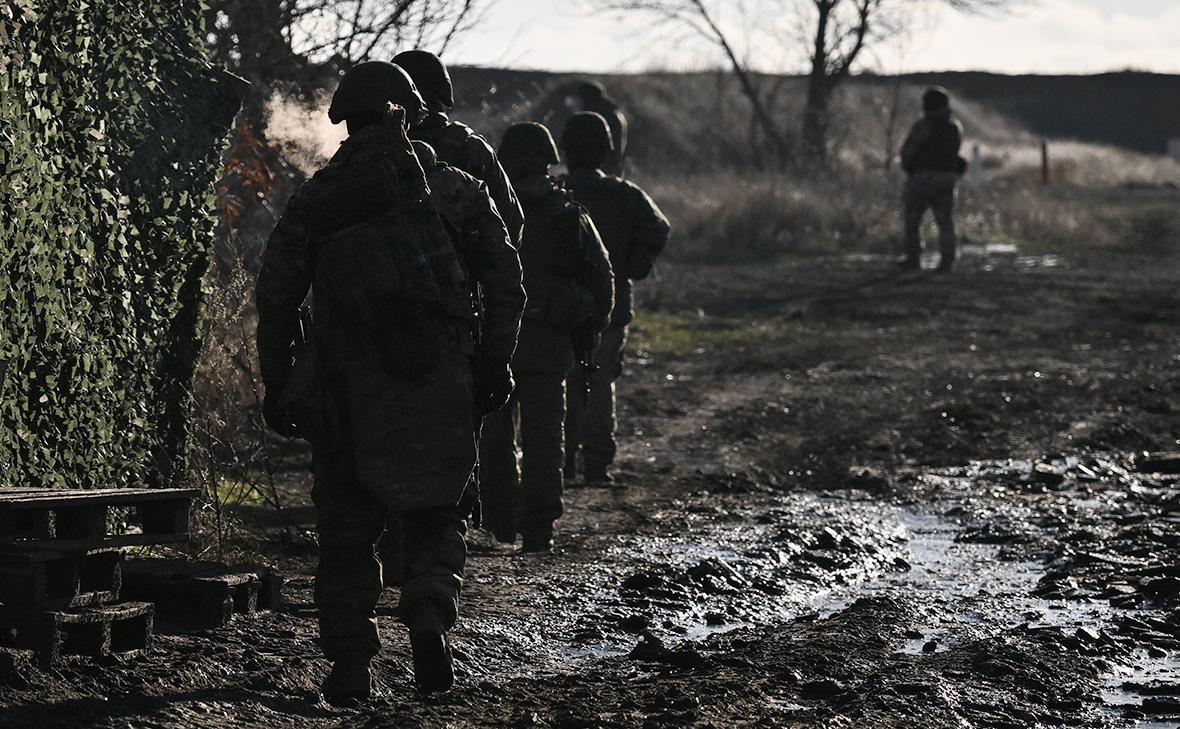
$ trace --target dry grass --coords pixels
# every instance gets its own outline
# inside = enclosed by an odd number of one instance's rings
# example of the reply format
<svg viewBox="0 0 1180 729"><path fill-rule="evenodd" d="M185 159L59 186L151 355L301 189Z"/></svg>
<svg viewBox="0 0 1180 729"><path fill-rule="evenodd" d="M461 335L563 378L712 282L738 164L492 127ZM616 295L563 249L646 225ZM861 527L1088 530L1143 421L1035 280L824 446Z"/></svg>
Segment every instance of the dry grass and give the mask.
<svg viewBox="0 0 1180 729"><path fill-rule="evenodd" d="M879 172L862 172L803 179L770 175L746 176L724 173L650 180L643 183L675 223L675 240L667 255L674 260L703 263L764 261L788 256L897 253L900 249L902 181ZM1180 193L1170 188L1099 187L1074 185L1044 187L999 179L977 191L961 190L957 212L960 236L966 244L1012 244L1029 253L1052 253L1083 258L1102 252L1168 257L1180 250ZM935 233L929 228L925 236L930 240Z"/></svg>

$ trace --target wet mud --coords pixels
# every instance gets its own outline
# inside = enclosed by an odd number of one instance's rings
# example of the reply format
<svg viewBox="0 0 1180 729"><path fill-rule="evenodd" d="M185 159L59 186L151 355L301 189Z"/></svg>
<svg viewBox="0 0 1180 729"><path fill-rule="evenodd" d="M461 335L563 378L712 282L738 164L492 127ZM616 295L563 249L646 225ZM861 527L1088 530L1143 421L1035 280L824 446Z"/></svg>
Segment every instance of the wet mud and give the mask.
<svg viewBox="0 0 1180 729"><path fill-rule="evenodd" d="M1180 303L1180 274L1145 262L1124 261L1117 271L1073 268L1063 260L976 253L951 276L886 274L882 260L845 259L764 266L668 266L642 290L621 397L623 445L617 482L611 489L570 485L553 555L524 555L474 531L461 620L454 634L459 686L445 696L422 699L411 690L407 644L387 599L380 610L386 648L377 661L378 697L354 708L329 708L315 694L327 667L316 649L311 545L286 539L263 507L243 507L237 515L249 528L240 558L271 563L291 575L282 612L237 618L223 630L159 635L152 655L130 662L36 670L21 655L0 660L0 727L393 726L631 727L642 726L933 727L1180 727L1180 479L1135 454L1178 449L1180 341L1173 316ZM304 481L291 477L289 515L310 527Z"/></svg>

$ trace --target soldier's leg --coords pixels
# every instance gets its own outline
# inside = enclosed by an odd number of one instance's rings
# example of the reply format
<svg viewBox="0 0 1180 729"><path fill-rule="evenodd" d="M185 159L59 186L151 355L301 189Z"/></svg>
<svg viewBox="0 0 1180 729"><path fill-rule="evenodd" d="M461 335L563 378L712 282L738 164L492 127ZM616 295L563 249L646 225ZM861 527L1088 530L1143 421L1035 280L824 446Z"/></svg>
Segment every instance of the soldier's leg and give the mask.
<svg viewBox="0 0 1180 729"><path fill-rule="evenodd" d="M501 542L510 543L515 542L519 481L514 418L515 403L484 418L479 446L480 468L480 491L483 509L483 525Z"/></svg>
<svg viewBox="0 0 1180 729"><path fill-rule="evenodd" d="M915 268L920 266L922 251L921 228L922 220L928 206L928 201L920 184L911 179L907 182L903 198L904 242L904 260Z"/></svg>
<svg viewBox="0 0 1180 729"><path fill-rule="evenodd" d="M566 412L564 422L564 466L563 471L566 482L576 479L578 473L577 461L582 442L585 408L582 367L576 364L566 378Z"/></svg>
<svg viewBox="0 0 1180 729"><path fill-rule="evenodd" d="M398 514L405 538L405 582L402 588L399 610L403 622L409 630L416 682L423 692L447 690L453 684L453 661L446 633L455 625L466 557L466 522L457 507L437 507Z"/></svg>
<svg viewBox="0 0 1180 729"><path fill-rule="evenodd" d="M525 551L545 551L551 547L553 522L562 515L563 463L563 444L562 425L565 415L565 391L564 378L559 374L523 374L517 379L520 414L520 427L522 458L520 513L520 530Z"/></svg>
<svg viewBox="0 0 1180 729"><path fill-rule="evenodd" d="M940 269L947 270L951 268L956 258L957 250L957 241L954 217L955 187L948 187L938 191L931 199L931 208L939 231L940 243Z"/></svg>
<svg viewBox="0 0 1180 729"><path fill-rule="evenodd" d="M318 510L317 519L319 554L314 597L319 614L320 640L324 654L331 661L368 661L380 648L375 610L382 589L381 566L373 549L384 528L386 515L373 496L353 484L317 484L312 494Z"/></svg>
<svg viewBox="0 0 1180 729"><path fill-rule="evenodd" d="M590 399L582 425L584 473L587 482L609 482L607 470L614 460L617 449L615 437L616 421L615 382L621 375L623 370L623 356L627 333L627 327L612 327L603 332L599 349L595 356L599 369L591 376Z"/></svg>
<svg viewBox="0 0 1180 729"><path fill-rule="evenodd" d="M421 629L437 627L444 631L449 630L455 623L464 567L467 554L465 539L466 523L456 507L436 507L399 513L398 517L405 538L404 549L405 581L402 587L399 611L402 620L412 633Z"/></svg>

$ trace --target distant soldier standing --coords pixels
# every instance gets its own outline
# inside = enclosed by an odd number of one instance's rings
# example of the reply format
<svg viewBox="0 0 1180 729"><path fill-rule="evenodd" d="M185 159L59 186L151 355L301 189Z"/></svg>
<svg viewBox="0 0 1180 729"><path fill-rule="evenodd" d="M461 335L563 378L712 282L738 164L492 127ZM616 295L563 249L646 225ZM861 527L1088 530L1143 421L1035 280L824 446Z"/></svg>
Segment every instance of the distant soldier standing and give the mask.
<svg viewBox="0 0 1180 729"><path fill-rule="evenodd" d="M565 417L565 379L576 363L575 350L588 356L601 332L609 324L613 300L613 280L606 250L589 215L548 177L548 168L560 160L549 129L537 123L521 123L507 129L498 153L522 202L525 215L524 235L519 250L528 301L512 366L517 385L512 407L486 417L480 447L481 480L485 525L501 542L512 543L519 531L524 552L541 552L551 550L555 520L562 516L563 464L563 424ZM523 459L518 474L516 451L516 417Z"/></svg>
<svg viewBox="0 0 1180 729"><path fill-rule="evenodd" d="M597 81L580 81L575 89L579 104L579 111L598 113L606 120L611 132L613 144L612 152L604 162L602 168L608 175L623 176L626 168L626 156L628 140L628 122L615 101L607 95L605 87Z"/></svg>
<svg viewBox="0 0 1180 729"><path fill-rule="evenodd" d="M926 90L922 98L924 117L913 126L901 149L901 164L908 177L904 192L905 255L897 265L906 270L920 270L922 253L921 224L926 211L931 209L939 230L940 252L939 272L951 272L956 256L956 237L954 219L955 190L959 179L966 170L966 161L959 155L962 139L962 125L952 116L948 92L940 87L931 87Z"/></svg>
<svg viewBox="0 0 1180 729"><path fill-rule="evenodd" d="M519 242L523 221L523 214L511 184L492 148L486 139L464 124L450 120L447 113L455 104L453 86L447 67L435 54L420 49L400 53L393 58L393 63L404 69L415 82L427 104L427 112L421 120L412 125L409 135L411 139L425 141L434 149L439 160L468 174L485 183L498 211L508 230L514 245Z"/></svg>
<svg viewBox="0 0 1180 729"><path fill-rule="evenodd" d="M322 649L333 666L321 689L333 704L366 698L372 691L370 662L380 649L375 607L382 590L381 565L373 551L388 519L398 523L404 536L404 580L398 613L409 631L416 682L422 691L446 690L454 680L447 632L455 622L466 553L464 495L475 460L475 419L506 402L513 388L509 364L523 301L518 260L505 235L484 243L481 286L502 303L484 321L482 351L473 348L470 293L454 246L427 193L425 178L404 130L425 108L407 75L391 63L372 62L356 65L341 81L328 111L332 123L347 122L349 136L328 164L296 192L268 241L257 285L259 358L265 388L264 417L276 433L306 437L312 443L319 556L315 588ZM300 306L314 287L314 320L300 347ZM473 378L472 359L482 359L481 379Z"/></svg>
<svg viewBox="0 0 1180 729"><path fill-rule="evenodd" d="M615 282L615 304L609 327L604 332L594 360L595 369L589 372L579 366L568 380L565 471L567 479L575 477L577 470L577 454L581 449L583 474L587 483L610 483L608 469L616 455L615 381L622 373L627 328L632 318L632 281L646 278L667 242L670 230L668 221L650 197L636 185L605 173L601 168L613 151L612 137L606 120L597 113L583 112L572 116L563 132L561 141L569 171L566 184L574 199L589 211L608 252ZM583 377L589 380L589 403L583 406Z"/></svg>

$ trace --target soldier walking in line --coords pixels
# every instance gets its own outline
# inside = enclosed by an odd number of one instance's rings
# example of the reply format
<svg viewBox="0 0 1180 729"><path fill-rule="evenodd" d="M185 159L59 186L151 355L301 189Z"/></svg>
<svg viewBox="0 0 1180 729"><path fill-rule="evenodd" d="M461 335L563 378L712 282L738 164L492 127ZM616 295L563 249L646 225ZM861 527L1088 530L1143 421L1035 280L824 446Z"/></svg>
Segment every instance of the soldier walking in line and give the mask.
<svg viewBox="0 0 1180 729"><path fill-rule="evenodd" d="M966 162L959 154L962 141L962 125L952 115L948 92L940 87L931 87L925 91L922 98L924 117L913 126L901 149L901 164L908 177L904 192L904 256L897 264L904 270L921 270L921 222L927 210L932 210L939 231L940 257L937 272L951 272L956 256L956 236L954 218L955 192L959 179L966 170Z"/></svg>
<svg viewBox="0 0 1180 729"><path fill-rule="evenodd" d="M602 330L609 324L613 300L613 279L608 256L592 220L548 175L549 167L560 161L549 129L539 123L521 123L507 129L498 152L524 207L525 227L519 251L528 301L512 366L517 385L512 406L486 417L480 445L480 463L485 525L500 542L513 543L519 532L524 552L542 552L551 550L555 521L562 515L563 467L563 425L566 409L565 379L579 358L587 361ZM522 455L519 473L517 466L517 422ZM573 392L571 397L582 398L583 392Z"/></svg>
<svg viewBox="0 0 1180 729"><path fill-rule="evenodd" d="M523 301L518 260L506 236L482 240L480 287L500 305L488 308L478 353L473 344L471 298L459 256L427 192L425 177L405 132L425 107L407 74L392 64L370 61L356 66L343 77L328 111L332 123L347 122L349 136L329 163L295 193L268 241L257 286L259 363L265 386L264 415L269 426L282 435L306 437L312 444L319 558L315 587L321 646L332 667L321 688L326 700L340 704L368 697L373 689L370 662L380 648L375 608L382 590L381 564L373 550L388 521L398 524L403 535L404 581L398 615L409 632L415 678L420 691L443 691L453 684L453 665L447 632L455 623L466 555L465 494L476 456L475 420L507 402L513 385L508 363L514 347ZM314 315L310 331L301 338L300 307L314 287ZM473 375L473 359L481 361L478 378Z"/></svg>
<svg viewBox="0 0 1180 729"><path fill-rule="evenodd" d="M622 373L627 329L632 317L632 282L647 277L667 242L670 230L668 221L650 197L636 185L604 172L602 166L613 152L611 132L605 119L595 112L580 112L571 118L563 131L561 142L569 171L565 184L575 200L589 211L607 249L614 274L615 305L609 326L604 332L591 369L579 366L568 379L565 470L567 480L576 477L579 451L585 480L589 484L605 484L612 481L608 470L616 454L615 382ZM586 379L589 383L589 395L584 404L581 393Z"/></svg>
<svg viewBox="0 0 1180 729"><path fill-rule="evenodd" d="M468 174L485 183L498 211L508 230L514 245L519 242L523 221L523 214L513 188L494 151L486 139L464 124L450 119L447 112L455 105L453 86L447 67L435 54L422 50L413 50L400 53L393 58L393 63L404 69L415 82L427 105L427 113L410 128L410 139L423 141L431 145L439 160Z"/></svg>

